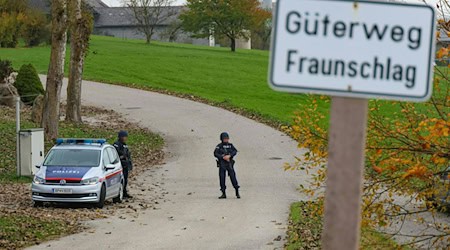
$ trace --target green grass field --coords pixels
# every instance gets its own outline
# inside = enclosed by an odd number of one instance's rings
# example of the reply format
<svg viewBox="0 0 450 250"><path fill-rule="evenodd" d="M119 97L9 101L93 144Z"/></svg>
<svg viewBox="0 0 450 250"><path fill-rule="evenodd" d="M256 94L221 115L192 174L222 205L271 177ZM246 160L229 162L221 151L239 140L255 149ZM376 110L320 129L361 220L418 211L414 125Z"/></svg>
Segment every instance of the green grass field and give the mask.
<svg viewBox="0 0 450 250"><path fill-rule="evenodd" d="M143 41L133 40L123 40L109 37L93 36L91 41L89 54L86 59L84 79L110 83L118 83L167 90L184 94L189 94L218 103L224 103L233 107L242 108L250 112L259 114L266 118L284 122L290 122L294 110L298 109L305 95L298 95L276 92L270 89L267 83L268 51L246 50L240 50L236 53L231 53L228 48L211 48L203 46L186 45L155 42L147 46ZM22 64L31 63L36 67L39 73L45 74L48 66L50 49L49 45L35 48L0 49L0 58L12 60L15 68L18 69Z"/></svg>
<svg viewBox="0 0 450 250"><path fill-rule="evenodd" d="M98 36L92 36L89 52L85 64L84 79L154 90L168 91L179 94L199 97L219 106L241 109L250 114L255 114L267 121L289 124L295 110L300 110L305 103L306 95L275 92L268 87L267 80L269 56L268 51L250 50L239 50L235 53L231 53L228 48L212 48L204 46L155 42L149 45L140 40L125 40L117 38ZM0 59L9 59L17 70L22 64L29 63L33 64L41 74L46 74L49 62L50 50L49 45L32 48L0 49ZM390 102L383 102L382 112L387 116L395 115L401 109L396 105L384 105ZM328 105L320 102L320 110L327 111ZM66 74L68 67L68 56L66 56ZM443 71L448 72L448 67L442 67Z"/></svg>

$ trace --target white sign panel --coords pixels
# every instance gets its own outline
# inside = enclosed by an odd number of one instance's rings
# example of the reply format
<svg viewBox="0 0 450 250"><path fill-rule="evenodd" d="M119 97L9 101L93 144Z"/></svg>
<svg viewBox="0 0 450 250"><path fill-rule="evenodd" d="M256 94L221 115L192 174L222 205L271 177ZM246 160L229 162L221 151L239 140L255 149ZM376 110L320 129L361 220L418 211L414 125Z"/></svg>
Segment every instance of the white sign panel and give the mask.
<svg viewBox="0 0 450 250"><path fill-rule="evenodd" d="M273 88L279 91L312 93L363 98L376 98L402 100L425 101L431 96L435 45L435 11L431 6L388 2L355 1L337 0L278 0L275 18L269 81Z"/></svg>

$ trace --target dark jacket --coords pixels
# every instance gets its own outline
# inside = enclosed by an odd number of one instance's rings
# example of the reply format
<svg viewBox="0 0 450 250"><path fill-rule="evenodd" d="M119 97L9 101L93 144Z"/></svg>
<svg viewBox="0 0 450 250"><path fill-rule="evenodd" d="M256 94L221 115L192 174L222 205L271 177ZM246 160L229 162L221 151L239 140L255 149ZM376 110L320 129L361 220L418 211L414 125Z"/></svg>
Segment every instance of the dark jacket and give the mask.
<svg viewBox="0 0 450 250"><path fill-rule="evenodd" d="M234 160L233 159L236 155L238 151L237 150L231 143L221 143L217 145L214 151L214 155L218 160L218 166L220 167L224 167L234 164ZM231 158L230 162L224 160L223 157L227 155L229 155L232 157Z"/></svg>
<svg viewBox="0 0 450 250"><path fill-rule="evenodd" d="M126 143L120 142L121 141L117 141L113 144L116 149L120 158L121 163L123 168L127 168L132 171L133 165L130 151Z"/></svg>

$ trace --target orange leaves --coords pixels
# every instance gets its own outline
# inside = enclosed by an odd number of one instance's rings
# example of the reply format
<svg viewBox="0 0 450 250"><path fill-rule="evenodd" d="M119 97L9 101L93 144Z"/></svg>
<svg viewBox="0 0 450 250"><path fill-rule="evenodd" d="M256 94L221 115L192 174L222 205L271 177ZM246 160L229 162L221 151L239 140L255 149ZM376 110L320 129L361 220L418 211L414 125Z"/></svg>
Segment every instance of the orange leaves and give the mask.
<svg viewBox="0 0 450 250"><path fill-rule="evenodd" d="M420 164L418 164L407 170L405 174L403 174L402 178L413 178L411 177L423 178L427 176L428 176L428 168Z"/></svg>
<svg viewBox="0 0 450 250"><path fill-rule="evenodd" d="M373 170L378 173L382 173L383 171L383 169L377 166L373 166Z"/></svg>
<svg viewBox="0 0 450 250"><path fill-rule="evenodd" d="M443 47L441 48L440 48L436 54L436 59L441 59L448 56L449 52L449 49L444 47Z"/></svg>

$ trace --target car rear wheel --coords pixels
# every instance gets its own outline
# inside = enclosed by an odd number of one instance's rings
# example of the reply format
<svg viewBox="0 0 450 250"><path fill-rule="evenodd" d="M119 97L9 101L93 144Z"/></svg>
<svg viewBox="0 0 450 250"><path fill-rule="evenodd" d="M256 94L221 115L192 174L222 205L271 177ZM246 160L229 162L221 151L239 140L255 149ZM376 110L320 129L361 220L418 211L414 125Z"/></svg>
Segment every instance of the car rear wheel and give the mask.
<svg viewBox="0 0 450 250"><path fill-rule="evenodd" d="M96 205L97 208L103 208L104 206L106 195L106 186L103 184L101 189L99 202Z"/></svg>
<svg viewBox="0 0 450 250"><path fill-rule="evenodd" d="M33 201L33 206L36 207L43 207L44 206L44 202L40 201Z"/></svg>
<svg viewBox="0 0 450 250"><path fill-rule="evenodd" d="M121 184L119 189L119 193L117 197L113 198L113 202L116 203L121 203L123 200L124 194L123 185L123 181L121 181Z"/></svg>

